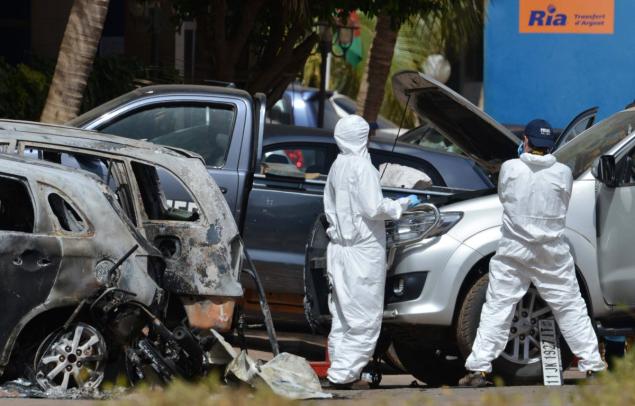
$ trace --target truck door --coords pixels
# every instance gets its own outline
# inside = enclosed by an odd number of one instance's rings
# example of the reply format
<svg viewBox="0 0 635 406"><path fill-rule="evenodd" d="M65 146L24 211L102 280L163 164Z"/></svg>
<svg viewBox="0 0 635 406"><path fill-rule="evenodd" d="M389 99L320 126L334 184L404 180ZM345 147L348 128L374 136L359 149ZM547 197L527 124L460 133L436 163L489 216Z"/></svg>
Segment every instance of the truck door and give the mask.
<svg viewBox="0 0 635 406"><path fill-rule="evenodd" d="M635 175L635 150L631 141L631 149L621 156L616 156L616 186L612 187L598 181L596 187L596 221L598 265L601 285L605 300L612 305L626 305L630 307L635 306L635 251L632 246L635 239Z"/></svg>
<svg viewBox="0 0 635 406"><path fill-rule="evenodd" d="M322 197L328 171L335 156L334 145L321 143L286 143L267 146L263 153L261 173L254 175L253 186L249 198L243 235L246 246L263 280L264 287L267 292L288 293L303 295L303 282L302 271L304 267L305 248L309 234L315 220L323 211L323 202Z"/></svg>

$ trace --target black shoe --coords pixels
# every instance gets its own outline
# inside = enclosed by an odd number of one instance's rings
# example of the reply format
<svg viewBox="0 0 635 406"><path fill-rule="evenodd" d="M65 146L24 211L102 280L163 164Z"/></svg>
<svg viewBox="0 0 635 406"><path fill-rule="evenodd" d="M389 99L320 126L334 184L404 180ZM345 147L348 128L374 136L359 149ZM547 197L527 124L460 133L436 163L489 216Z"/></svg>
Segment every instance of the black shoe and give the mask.
<svg viewBox="0 0 635 406"><path fill-rule="evenodd" d="M492 382L488 380L488 374L484 372L474 371L475 372L470 372L460 379L457 386L464 387L471 387L473 388L484 387L492 385Z"/></svg>
<svg viewBox="0 0 635 406"><path fill-rule="evenodd" d="M327 378L328 379L321 379L320 382L322 389L333 390L348 390L352 389L354 382L341 384L343 383L335 383L331 381Z"/></svg>
<svg viewBox="0 0 635 406"><path fill-rule="evenodd" d="M604 372L602 371L596 371L588 370L590 371L586 371L586 382L591 383L597 383L598 377Z"/></svg>

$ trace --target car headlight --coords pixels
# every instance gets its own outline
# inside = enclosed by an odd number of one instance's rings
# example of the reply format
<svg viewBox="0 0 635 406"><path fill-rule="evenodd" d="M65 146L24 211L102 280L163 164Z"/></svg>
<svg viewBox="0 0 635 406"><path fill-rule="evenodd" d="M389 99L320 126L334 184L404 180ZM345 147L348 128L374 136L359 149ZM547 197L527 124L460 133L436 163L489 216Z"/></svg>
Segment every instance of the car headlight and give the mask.
<svg viewBox="0 0 635 406"><path fill-rule="evenodd" d="M442 212L421 211L405 213L400 220L387 222L386 228L387 242L388 246L394 246L410 244L417 242L424 238L439 236L444 234L460 221L463 215L463 212Z"/></svg>
<svg viewBox="0 0 635 406"><path fill-rule="evenodd" d="M441 219L439 223L427 236L430 237L442 235L446 233L455 225L461 220L463 216L463 212L441 212Z"/></svg>

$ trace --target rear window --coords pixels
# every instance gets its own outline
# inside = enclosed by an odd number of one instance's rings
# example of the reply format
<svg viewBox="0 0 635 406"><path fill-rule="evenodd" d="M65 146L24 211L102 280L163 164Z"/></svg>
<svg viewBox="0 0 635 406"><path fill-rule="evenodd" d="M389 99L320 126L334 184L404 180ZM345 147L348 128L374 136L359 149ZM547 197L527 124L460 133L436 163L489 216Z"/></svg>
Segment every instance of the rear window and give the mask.
<svg viewBox="0 0 635 406"><path fill-rule="evenodd" d="M0 176L0 230L9 231L32 233L34 228L34 210L29 191L23 181L16 179Z"/></svg>
<svg viewBox="0 0 635 406"><path fill-rule="evenodd" d="M235 120L235 109L229 105L215 105L195 103L163 104L149 107L131 112L120 118L99 128L100 131L129 138L149 141L158 144L185 149L201 155L209 166L218 167L224 166L229 148Z"/></svg>
<svg viewBox="0 0 635 406"><path fill-rule="evenodd" d="M131 163L140 191L146 215L151 220L196 221L200 218L198 206L191 194L175 175L163 168L148 165L138 162Z"/></svg>
<svg viewBox="0 0 635 406"><path fill-rule="evenodd" d="M48 197L48 201L52 211L56 218L61 229L68 232L77 233L85 232L88 229L85 221L71 205L63 198L59 194L51 193Z"/></svg>

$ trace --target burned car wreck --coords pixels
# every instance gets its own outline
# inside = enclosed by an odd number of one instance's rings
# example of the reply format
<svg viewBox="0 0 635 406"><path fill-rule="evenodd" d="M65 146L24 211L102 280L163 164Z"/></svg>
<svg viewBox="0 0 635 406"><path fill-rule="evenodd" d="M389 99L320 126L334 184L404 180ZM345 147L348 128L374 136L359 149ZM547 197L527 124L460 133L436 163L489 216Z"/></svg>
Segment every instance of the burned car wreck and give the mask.
<svg viewBox="0 0 635 406"><path fill-rule="evenodd" d="M141 331L138 315L140 311L159 311L167 298L160 286L164 268L159 251L137 232L118 206L115 197L105 185L87 173L81 173L43 162L37 163L2 155L0 161L0 260L2 264L3 282L0 286L0 301L3 312L0 331L0 367L5 375L14 376L22 373L25 365L33 369L35 379L43 389L81 387L96 388L103 379L109 349L106 341L121 344L131 343Z"/></svg>
<svg viewBox="0 0 635 406"><path fill-rule="evenodd" d="M147 239L161 251L166 264L164 287L169 292L179 297L183 303L193 327L227 330L233 307L232 300L243 296L239 278L243 248L236 225L220 190L207 173L200 157L189 152L164 148L145 142L110 136L68 127L22 122L0 121L0 147L24 157L52 162L93 173L111 188L129 219Z"/></svg>
<svg viewBox="0 0 635 406"><path fill-rule="evenodd" d="M210 332L228 333L236 319L235 304L243 295L239 274L245 270L242 259L247 257L235 223L221 191L209 176L200 157L187 151L160 147L153 144L100 134L68 127L0 120L0 151L7 152L35 166L42 165L47 168L66 168L64 173L77 173L92 180L108 190L111 202L130 229L152 252L161 271L156 283L164 292L161 303L154 308L145 303L137 309L136 320L144 326L143 333L122 343L127 375L133 383L151 376L165 382L176 376L187 378L201 376L215 361L210 354L219 343ZM276 354L275 335L262 290L260 288L267 327ZM258 279L251 265L248 270L251 276ZM118 239L118 233L111 233L111 239ZM81 199L87 200L93 197L77 195Z"/></svg>

